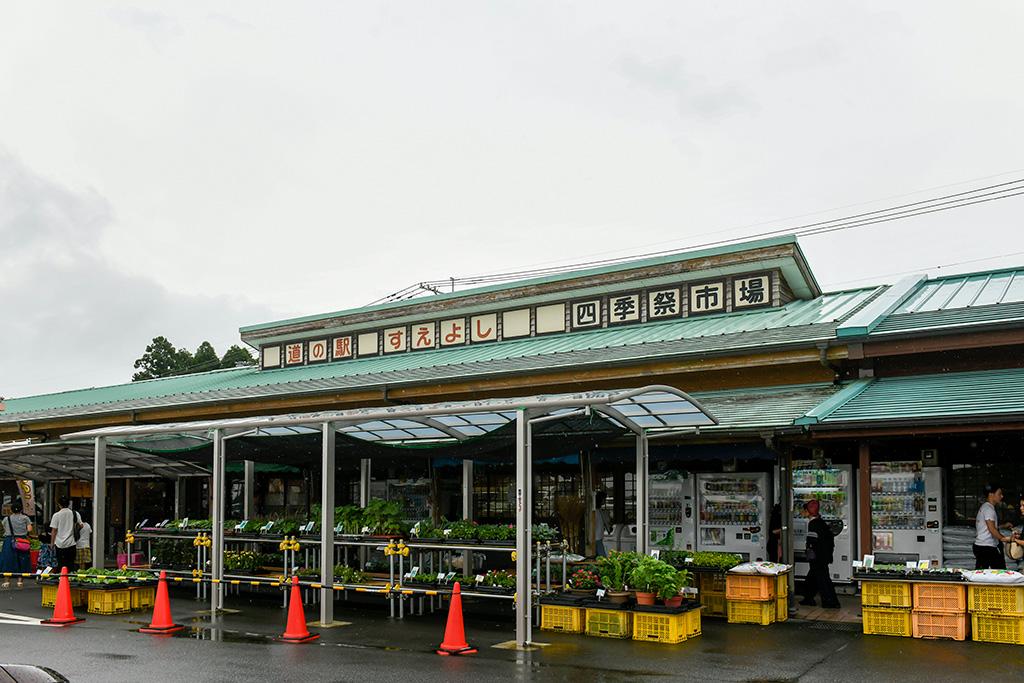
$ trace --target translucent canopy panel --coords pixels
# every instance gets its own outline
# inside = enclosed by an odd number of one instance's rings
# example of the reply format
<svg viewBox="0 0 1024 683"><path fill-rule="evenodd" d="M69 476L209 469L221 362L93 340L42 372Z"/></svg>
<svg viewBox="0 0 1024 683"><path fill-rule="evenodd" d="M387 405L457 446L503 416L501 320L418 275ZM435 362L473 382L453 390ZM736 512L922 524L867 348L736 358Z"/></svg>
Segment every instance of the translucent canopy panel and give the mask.
<svg viewBox="0 0 1024 683"><path fill-rule="evenodd" d="M532 421L577 413L596 413L616 425L637 433L689 429L717 424L717 420L696 401L678 389L660 385L632 389L453 402L368 408L339 411L241 418L158 425L135 425L88 430L67 435L63 439L104 438L121 439L131 435L172 434L193 434L208 439L213 430L220 430L226 437L281 434L313 433L326 423L332 423L339 432L362 440L385 444L440 441L461 441L490 433L515 421L520 410Z"/></svg>
<svg viewBox="0 0 1024 683"><path fill-rule="evenodd" d="M91 481L94 475L94 445L93 441L77 442L60 442L32 443L0 446L0 473L5 473L13 478L41 481L72 479ZM114 445L108 445L106 451L106 470L109 477L165 477L196 476L209 474L209 470L193 463L186 462L172 456L163 456L134 451Z"/></svg>

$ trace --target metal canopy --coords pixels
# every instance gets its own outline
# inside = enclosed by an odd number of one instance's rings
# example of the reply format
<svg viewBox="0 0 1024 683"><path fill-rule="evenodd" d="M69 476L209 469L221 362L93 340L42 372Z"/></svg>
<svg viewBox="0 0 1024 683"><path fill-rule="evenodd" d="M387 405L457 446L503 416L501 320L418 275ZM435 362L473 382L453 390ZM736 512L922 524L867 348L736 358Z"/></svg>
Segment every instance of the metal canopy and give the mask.
<svg viewBox="0 0 1024 683"><path fill-rule="evenodd" d="M61 436L65 440L126 437L159 434L188 434L205 437L213 430L220 430L228 438L245 435L315 432L322 423L334 423L338 432L368 441L383 443L448 440L459 441L489 433L515 421L516 410L527 410L532 417L565 413L581 409L589 409L638 434L715 425L718 420L686 393L669 386L654 385L643 388L469 401L354 409L151 425L127 425L81 431ZM295 427L312 428L301 431Z"/></svg>
<svg viewBox="0 0 1024 683"><path fill-rule="evenodd" d="M93 480L94 470L94 445L93 441L79 442L18 443L0 446L0 472L8 474L13 478L40 481L75 479L89 481ZM107 452L107 469L112 477L151 477L155 476L171 478L208 475L210 470L197 464L177 459L137 452L126 448L110 445Z"/></svg>

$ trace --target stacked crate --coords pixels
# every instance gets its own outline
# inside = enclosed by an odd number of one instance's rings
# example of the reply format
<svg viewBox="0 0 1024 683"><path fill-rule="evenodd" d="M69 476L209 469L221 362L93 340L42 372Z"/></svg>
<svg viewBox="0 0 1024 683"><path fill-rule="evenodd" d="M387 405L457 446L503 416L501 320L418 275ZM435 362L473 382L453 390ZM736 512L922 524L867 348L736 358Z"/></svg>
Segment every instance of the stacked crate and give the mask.
<svg viewBox="0 0 1024 683"><path fill-rule="evenodd" d="M863 632L870 635L883 635L909 637L913 634L911 609L913 604L913 594L910 582L890 581L864 581L861 585Z"/></svg>
<svg viewBox="0 0 1024 683"><path fill-rule="evenodd" d="M966 605L966 586L960 583L913 583L912 634L914 638L947 638L955 640L965 640L969 629Z"/></svg>
<svg viewBox="0 0 1024 683"><path fill-rule="evenodd" d="M1024 586L1010 585L983 585L973 584L968 587L968 610L971 616L972 638L978 641L1024 645Z"/></svg>
<svg viewBox="0 0 1024 683"><path fill-rule="evenodd" d="M697 573L698 579L698 592L703 614L707 616L718 617L727 617L726 576L725 572L714 572L702 571Z"/></svg>
<svg viewBox="0 0 1024 683"><path fill-rule="evenodd" d="M748 623L768 625L776 621L777 611L777 591L778 577L773 575L751 575L729 573L726 579L727 614L729 623Z"/></svg>
<svg viewBox="0 0 1024 683"><path fill-rule="evenodd" d="M777 576L776 591L776 613L775 620L778 622L783 622L788 620L789 612L789 604L788 600L789 592L789 576L787 571Z"/></svg>

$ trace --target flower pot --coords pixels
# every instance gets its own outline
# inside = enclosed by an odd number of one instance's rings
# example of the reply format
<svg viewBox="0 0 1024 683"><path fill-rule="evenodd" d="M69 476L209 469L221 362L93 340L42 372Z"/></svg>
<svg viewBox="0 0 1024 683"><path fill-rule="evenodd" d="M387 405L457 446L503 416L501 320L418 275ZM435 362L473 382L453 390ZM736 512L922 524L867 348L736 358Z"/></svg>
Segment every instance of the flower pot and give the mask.
<svg viewBox="0 0 1024 683"><path fill-rule="evenodd" d="M586 589L570 588L569 591L572 594L578 596L595 596L595 589Z"/></svg>
<svg viewBox="0 0 1024 683"><path fill-rule="evenodd" d="M683 597L682 595L678 595L673 597L665 599L664 602L665 606L672 608L678 607L682 604Z"/></svg>
<svg viewBox="0 0 1024 683"><path fill-rule="evenodd" d="M607 590L605 596L606 600L610 603L615 604L622 604L627 602L630 597L630 591L615 591Z"/></svg>
<svg viewBox="0 0 1024 683"><path fill-rule="evenodd" d="M636 599L638 605L655 605L656 593L650 592L646 592L636 591L635 595Z"/></svg>

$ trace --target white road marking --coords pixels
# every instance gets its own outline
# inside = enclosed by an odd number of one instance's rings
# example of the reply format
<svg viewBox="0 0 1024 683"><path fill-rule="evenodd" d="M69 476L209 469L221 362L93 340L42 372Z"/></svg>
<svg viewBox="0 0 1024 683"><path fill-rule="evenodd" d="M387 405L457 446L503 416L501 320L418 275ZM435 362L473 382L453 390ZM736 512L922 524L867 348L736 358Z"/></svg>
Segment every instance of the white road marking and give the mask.
<svg viewBox="0 0 1024 683"><path fill-rule="evenodd" d="M20 615L0 612L0 624L27 625L38 625L42 622L40 619L28 617Z"/></svg>

